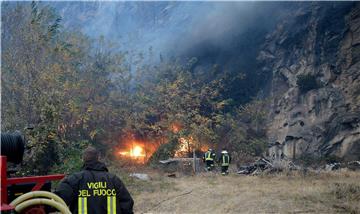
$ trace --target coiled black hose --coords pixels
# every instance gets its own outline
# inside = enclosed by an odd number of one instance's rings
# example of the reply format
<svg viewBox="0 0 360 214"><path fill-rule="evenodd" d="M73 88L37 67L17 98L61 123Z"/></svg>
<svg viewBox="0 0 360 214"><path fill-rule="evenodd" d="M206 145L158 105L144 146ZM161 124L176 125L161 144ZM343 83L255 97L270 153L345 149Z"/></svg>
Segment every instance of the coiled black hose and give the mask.
<svg viewBox="0 0 360 214"><path fill-rule="evenodd" d="M20 134L16 133L15 134L3 133L5 134L1 134L1 154L2 156L6 156L8 161L13 163L18 164L22 162L25 147L25 143L23 138Z"/></svg>

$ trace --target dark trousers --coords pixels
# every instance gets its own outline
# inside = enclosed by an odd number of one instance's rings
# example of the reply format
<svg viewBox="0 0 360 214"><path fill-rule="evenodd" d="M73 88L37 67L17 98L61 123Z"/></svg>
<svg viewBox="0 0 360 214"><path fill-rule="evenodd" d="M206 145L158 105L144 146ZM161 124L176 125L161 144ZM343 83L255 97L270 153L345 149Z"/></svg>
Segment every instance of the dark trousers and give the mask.
<svg viewBox="0 0 360 214"><path fill-rule="evenodd" d="M205 161L206 165L206 169L209 171L211 171L213 169L214 165L214 161L210 160L207 160Z"/></svg>
<svg viewBox="0 0 360 214"><path fill-rule="evenodd" d="M221 172L224 176L224 174L228 174L228 167L230 166L221 166Z"/></svg>

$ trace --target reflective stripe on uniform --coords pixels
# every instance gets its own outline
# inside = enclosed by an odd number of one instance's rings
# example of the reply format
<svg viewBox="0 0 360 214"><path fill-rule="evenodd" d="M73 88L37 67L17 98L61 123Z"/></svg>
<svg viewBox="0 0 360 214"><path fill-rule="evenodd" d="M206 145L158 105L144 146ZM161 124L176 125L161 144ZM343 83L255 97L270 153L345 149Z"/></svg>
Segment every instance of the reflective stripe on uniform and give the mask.
<svg viewBox="0 0 360 214"><path fill-rule="evenodd" d="M222 166L229 166L229 156L227 155L223 155L222 158Z"/></svg>
<svg viewBox="0 0 360 214"><path fill-rule="evenodd" d="M87 214L87 198L85 197L78 197L78 214Z"/></svg>
<svg viewBox="0 0 360 214"><path fill-rule="evenodd" d="M116 214L116 196L108 196L107 199L107 214Z"/></svg>
<svg viewBox="0 0 360 214"><path fill-rule="evenodd" d="M211 152L206 152L205 155L205 160L211 160L212 162L213 158L211 156Z"/></svg>

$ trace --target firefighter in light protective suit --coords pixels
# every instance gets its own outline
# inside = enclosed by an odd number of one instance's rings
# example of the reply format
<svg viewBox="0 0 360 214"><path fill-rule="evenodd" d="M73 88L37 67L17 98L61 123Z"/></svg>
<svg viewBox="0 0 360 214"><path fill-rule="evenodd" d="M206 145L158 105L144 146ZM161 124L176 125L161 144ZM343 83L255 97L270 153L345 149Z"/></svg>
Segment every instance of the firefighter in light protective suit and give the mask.
<svg viewBox="0 0 360 214"><path fill-rule="evenodd" d="M55 193L63 199L69 207L72 213L81 214L133 214L133 200L128 191L120 179L116 176L108 172L108 170L105 165L98 160L99 156L99 152L93 147L88 147L83 154L84 165L82 171L73 174L65 178L59 185Z"/></svg>
<svg viewBox="0 0 360 214"><path fill-rule="evenodd" d="M228 173L228 168L230 164L231 160L230 154L227 152L226 148L223 148L218 162L221 164L221 174L224 175L228 174L229 172Z"/></svg>
<svg viewBox="0 0 360 214"><path fill-rule="evenodd" d="M216 156L215 152L211 149L207 149L209 150L204 154L203 159L203 160L206 164L206 168L209 172L210 171L214 168L214 163Z"/></svg>

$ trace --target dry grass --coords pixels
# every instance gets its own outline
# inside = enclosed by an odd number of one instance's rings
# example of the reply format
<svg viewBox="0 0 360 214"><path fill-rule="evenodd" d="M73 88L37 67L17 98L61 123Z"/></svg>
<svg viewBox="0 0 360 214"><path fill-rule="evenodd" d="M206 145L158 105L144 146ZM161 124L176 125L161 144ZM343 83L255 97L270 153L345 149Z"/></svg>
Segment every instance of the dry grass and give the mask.
<svg viewBox="0 0 360 214"><path fill-rule="evenodd" d="M350 172L334 172L330 173L308 174L306 176L294 173L286 173L268 176L242 176L234 174L224 177L217 174L204 174L191 177L169 178L153 173L152 176L152 181L141 182L133 180L127 182L135 201L135 213L142 213L258 213L360 213L360 173Z"/></svg>

